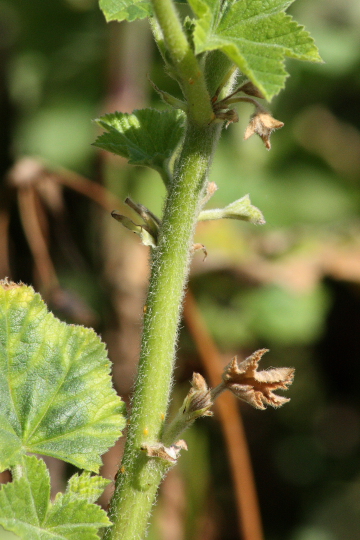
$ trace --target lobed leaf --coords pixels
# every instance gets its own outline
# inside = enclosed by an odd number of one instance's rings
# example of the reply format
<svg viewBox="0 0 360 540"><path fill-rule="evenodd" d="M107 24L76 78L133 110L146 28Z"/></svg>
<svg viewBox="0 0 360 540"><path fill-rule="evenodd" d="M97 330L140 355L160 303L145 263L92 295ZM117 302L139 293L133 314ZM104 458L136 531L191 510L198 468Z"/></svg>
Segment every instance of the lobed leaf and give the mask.
<svg viewBox="0 0 360 540"><path fill-rule="evenodd" d="M118 438L125 423L125 406L112 387L110 373L110 366L104 345L92 329L66 324L55 318L47 309L40 296L30 287L0 280L0 471L16 465L26 452L53 456L85 469L97 472L101 463L101 456Z"/></svg>
<svg viewBox="0 0 360 540"><path fill-rule="evenodd" d="M185 113L179 110L160 111L149 109L135 110L132 114L117 112L105 115L96 120L99 125L108 131L98 137L94 145L108 151L126 158L131 164L147 166L156 170L162 175L168 168L168 162L182 139L184 132Z"/></svg>
<svg viewBox="0 0 360 540"><path fill-rule="evenodd" d="M220 50L227 55L264 95L269 100L284 87L285 80L288 75L284 67L285 56L313 62L321 61L317 48L309 33L289 16L284 13L293 0L252 0L221 3L217 0L188 0L194 12L197 16L194 33L194 43L197 54L213 50Z"/></svg>
<svg viewBox="0 0 360 540"><path fill-rule="evenodd" d="M44 461L33 456L24 456L21 468L22 475L10 483L3 485L0 490L0 525L20 536L24 540L98 540L97 530L102 527L112 525L105 512L98 506L89 501L82 490L77 492L70 487L65 494L58 494L53 504L50 501L50 478ZM98 477L94 477L88 482L99 485L107 480ZM80 483L74 477L69 481L73 486ZM88 481L84 478L84 484Z"/></svg>

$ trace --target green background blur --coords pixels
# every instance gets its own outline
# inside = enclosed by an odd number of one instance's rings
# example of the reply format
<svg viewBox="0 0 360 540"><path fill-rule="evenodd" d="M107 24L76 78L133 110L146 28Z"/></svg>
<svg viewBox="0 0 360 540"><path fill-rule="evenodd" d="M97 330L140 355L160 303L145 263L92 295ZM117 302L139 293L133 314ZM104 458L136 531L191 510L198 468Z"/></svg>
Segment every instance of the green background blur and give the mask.
<svg viewBox="0 0 360 540"><path fill-rule="evenodd" d="M210 177L219 187L210 204L223 206L248 193L264 214L267 224L260 227L232 220L199 225L196 240L207 246L208 258L204 263L201 254L195 255L190 285L226 363L235 354L246 354L260 347L270 348L263 365L295 366L296 379L288 394L292 401L281 410L254 411L241 405L251 453L267 540L357 540L360 536L360 36L360 0L297 0L289 11L313 34L325 64L309 65L289 60L286 65L291 75L285 88L268 107L286 126L272 135L272 150L267 153L259 137L243 142L243 134L252 109L247 105L238 106L240 121L223 133ZM61 166L103 184L122 199L129 195L160 215L165 191L155 172L127 165L122 159L103 155L90 145L98 133L92 119L116 109L128 112L146 106L163 107L145 77L148 73L159 87L178 95L175 83L165 74L145 21L130 24L106 24L95 0L0 0L0 208L10 216L9 230L10 278L41 286L24 232L14 193L5 197L7 172L24 155L45 159L49 166ZM125 340L138 340L141 310L129 330L122 300L133 285L135 298L143 298L148 250L89 201L68 189L64 191L68 236L59 240L57 221L50 221L51 254L61 286L78 307L67 311L58 306L53 309L66 320L93 324L108 342L113 361L125 347L116 338L118 330ZM238 539L234 498L221 430L217 420L206 419L188 433L189 452L182 459L174 489L180 491L171 514L166 496L161 497L150 535L153 540ZM193 371L203 369L186 329L181 334L175 401L182 396ZM129 392L133 367L119 367L115 372L119 391ZM128 355L128 362L136 363L136 344ZM128 260L127 276L121 278L123 260ZM161 515L162 505L168 513L165 527ZM122 383L121 373L129 374L129 382ZM131 282L131 271L139 277Z"/></svg>

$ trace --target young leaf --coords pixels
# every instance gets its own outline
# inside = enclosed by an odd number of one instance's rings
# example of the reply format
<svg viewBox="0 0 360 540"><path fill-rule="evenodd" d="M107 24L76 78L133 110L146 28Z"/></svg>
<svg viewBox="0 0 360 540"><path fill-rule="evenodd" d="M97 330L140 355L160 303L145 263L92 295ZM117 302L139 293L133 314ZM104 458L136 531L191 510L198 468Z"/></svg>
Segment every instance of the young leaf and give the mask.
<svg viewBox="0 0 360 540"><path fill-rule="evenodd" d="M220 209L209 209L201 211L198 218L198 221L213 220L227 218L247 221L259 225L266 223L264 217L261 211L256 207L252 205L248 194L243 197L231 203L224 208Z"/></svg>
<svg viewBox="0 0 360 540"><path fill-rule="evenodd" d="M0 281L0 465L0 471L17 464L24 453L29 452L54 456L82 468L97 472L101 463L100 457L118 438L125 423L125 406L111 386L110 366L104 345L92 329L66 324L55 318L47 309L40 296L31 287Z"/></svg>
<svg viewBox="0 0 360 540"><path fill-rule="evenodd" d="M224 9L220 9L221 3L216 0L188 0L194 12L198 17L194 32L194 41L197 54L212 50L220 50L227 55L265 96L269 100L283 88L287 73L284 68L284 57L290 57L313 62L321 61L318 51L311 36L289 16L284 13L293 0L267 0L261 1L255 0L228 2L224 4Z"/></svg>
<svg viewBox="0 0 360 540"><path fill-rule="evenodd" d="M44 461L33 456L24 456L22 467L22 476L7 484L3 485L0 491L0 524L6 529L15 533L23 540L98 540L97 529L111 525L105 512L98 506L94 504L82 493L76 493L71 486L65 494L58 494L53 504L50 501L50 478ZM73 485L80 482L72 479L70 481ZM106 482L103 478L99 484ZM101 494L97 491L97 498Z"/></svg>
<svg viewBox="0 0 360 540"><path fill-rule="evenodd" d="M121 21L126 20L130 22L137 19L142 19L152 15L151 1L141 0L100 0L99 2L100 8L103 12L108 23L115 20L120 22Z"/></svg>
<svg viewBox="0 0 360 540"><path fill-rule="evenodd" d="M69 498L86 500L87 502L92 503L96 502L106 487L111 481L100 476L91 476L90 472L84 471L80 476L77 472L69 479L66 491L66 494L68 494Z"/></svg>
<svg viewBox="0 0 360 540"><path fill-rule="evenodd" d="M113 153L127 158L130 164L147 166L156 170L162 175L167 169L168 162L183 137L185 113L178 110L171 110L162 112L152 109L135 110L132 114L117 112L105 115L96 120L99 125L108 131L97 138L94 145Z"/></svg>

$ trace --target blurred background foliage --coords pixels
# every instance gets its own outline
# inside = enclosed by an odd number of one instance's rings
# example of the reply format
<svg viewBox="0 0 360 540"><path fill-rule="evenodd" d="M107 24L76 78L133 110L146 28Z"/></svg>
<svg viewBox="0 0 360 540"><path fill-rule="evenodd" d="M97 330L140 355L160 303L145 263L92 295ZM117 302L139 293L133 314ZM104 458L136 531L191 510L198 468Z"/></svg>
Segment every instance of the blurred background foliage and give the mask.
<svg viewBox="0 0 360 540"><path fill-rule="evenodd" d="M222 207L247 193L264 214L268 224L260 227L231 220L199 224L196 241L205 245L209 255L204 263L201 253L194 256L190 286L225 365L234 354L243 356L262 346L270 349L263 364L296 367L296 379L289 392L292 401L279 411L256 412L240 404L253 464L266 540L354 540L360 538L360 174L360 4L358 0L297 0L289 10L315 37L325 64L311 65L289 60L287 88L268 107L286 126L272 136L272 150L267 152L259 138L242 139L252 109L245 104L237 108L241 120L223 133L210 177L219 187L209 205ZM165 191L155 172L127 165L123 159L97 152L91 145L98 133L91 119L116 109L125 112L146 106L163 107L146 79L147 72L160 88L178 94L174 81L167 78L145 21L106 25L95 0L0 0L0 274L35 285L59 317L71 322L93 325L107 342L117 388L125 398L130 392L137 358L142 308L146 287L148 250L109 217L115 200L95 190L100 184L122 200L128 195L160 215ZM234 540L239 538L232 481L220 425L216 417L202 421L185 436L190 449L163 485L150 533L151 540ZM204 370L186 326L181 334L174 403L182 399L193 371ZM54 492L62 488L67 469L50 459ZM106 456L103 475L114 475L122 442ZM92 201L96 196L107 213Z"/></svg>

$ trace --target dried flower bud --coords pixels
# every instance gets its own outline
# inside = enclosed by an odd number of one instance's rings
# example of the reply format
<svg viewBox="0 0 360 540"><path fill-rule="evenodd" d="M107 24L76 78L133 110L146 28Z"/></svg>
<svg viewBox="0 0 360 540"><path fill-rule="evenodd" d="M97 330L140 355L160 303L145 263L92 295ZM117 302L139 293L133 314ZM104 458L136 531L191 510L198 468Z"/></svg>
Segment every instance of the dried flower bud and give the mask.
<svg viewBox="0 0 360 540"><path fill-rule="evenodd" d="M241 362L237 362L237 357L234 357L228 366L224 369L223 379L225 386L235 394L239 398L247 402L256 408L261 409L265 409L267 405L277 408L289 401L289 399L272 393L278 389L287 390L293 379L295 370L292 368L274 368L258 372L257 370L259 362L268 349L260 349Z"/></svg>
<svg viewBox="0 0 360 540"><path fill-rule="evenodd" d="M167 446L172 445L187 428L191 426L196 419L205 416L212 416L212 412L209 410L213 403L211 392L208 388L204 378L199 373L194 373L191 383L192 387L185 398L174 419L169 423L165 425L163 434L162 435L162 442ZM177 441L175 445L180 445Z"/></svg>
<svg viewBox="0 0 360 540"><path fill-rule="evenodd" d="M192 387L185 399L182 407L183 415L188 416L188 420L192 421L199 416L212 416L212 412L209 410L212 405L211 395L205 380L199 373L193 373L193 375L191 383Z"/></svg>
<svg viewBox="0 0 360 540"><path fill-rule="evenodd" d="M248 95L256 97L261 99L265 99L265 97L261 91L250 81L249 81L245 83L236 91L240 92L240 91Z"/></svg>
<svg viewBox="0 0 360 540"><path fill-rule="evenodd" d="M261 107L257 107L256 111L250 120L245 132L244 139L246 140L251 137L255 133L259 135L264 142L267 149L269 150L271 147L270 140L270 136L273 131L280 128L284 126L284 123L277 120L272 117L270 113Z"/></svg>

